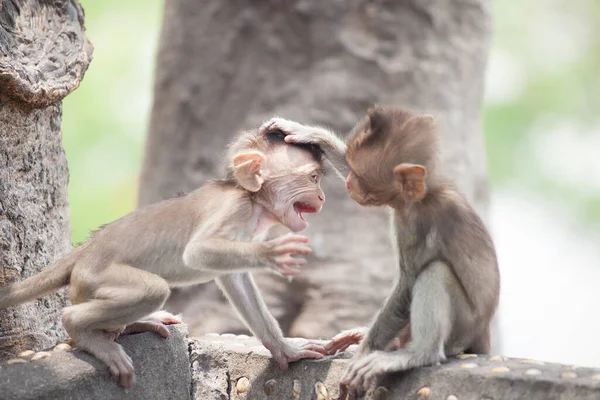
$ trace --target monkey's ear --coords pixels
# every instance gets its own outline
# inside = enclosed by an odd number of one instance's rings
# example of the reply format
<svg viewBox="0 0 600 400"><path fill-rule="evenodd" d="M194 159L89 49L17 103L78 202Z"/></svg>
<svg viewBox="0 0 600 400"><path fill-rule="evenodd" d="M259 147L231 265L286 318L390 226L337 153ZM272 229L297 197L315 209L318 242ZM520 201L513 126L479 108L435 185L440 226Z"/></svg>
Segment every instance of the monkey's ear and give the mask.
<svg viewBox="0 0 600 400"><path fill-rule="evenodd" d="M367 113L369 120L371 136L376 136L387 131L390 123L390 118L389 114L383 109L379 107L373 107L368 110Z"/></svg>
<svg viewBox="0 0 600 400"><path fill-rule="evenodd" d="M416 201L421 200L425 194L425 184L426 168L420 165L404 163L397 165L394 169L395 183L400 193L405 200Z"/></svg>
<svg viewBox="0 0 600 400"><path fill-rule="evenodd" d="M261 164L266 158L264 154L258 151L250 151L242 153L235 156L233 160L233 174L238 183L245 189L251 192L257 192L261 187L264 179L261 175Z"/></svg>

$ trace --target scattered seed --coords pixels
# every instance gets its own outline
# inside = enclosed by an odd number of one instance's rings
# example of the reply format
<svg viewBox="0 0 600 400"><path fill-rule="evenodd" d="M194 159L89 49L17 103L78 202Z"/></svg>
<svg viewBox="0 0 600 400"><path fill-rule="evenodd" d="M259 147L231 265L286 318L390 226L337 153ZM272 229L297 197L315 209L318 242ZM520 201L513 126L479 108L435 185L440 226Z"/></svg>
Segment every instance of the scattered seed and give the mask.
<svg viewBox="0 0 600 400"><path fill-rule="evenodd" d="M475 363L464 363L460 365L460 368L467 369L475 368L479 366Z"/></svg>
<svg viewBox="0 0 600 400"><path fill-rule="evenodd" d="M533 368L531 369L526 370L524 374L526 375L533 376L537 376L542 374L542 371L538 369Z"/></svg>
<svg viewBox="0 0 600 400"><path fill-rule="evenodd" d="M509 372L510 370L509 368L502 366L500 367L493 368L489 371L493 374L497 374Z"/></svg>
<svg viewBox="0 0 600 400"><path fill-rule="evenodd" d="M576 373L572 372L563 372L560 376L561 378L566 379L572 379L577 378L577 377Z"/></svg>
<svg viewBox="0 0 600 400"><path fill-rule="evenodd" d="M28 363L28 361L21 358L13 358L15 359L11 359L6 362L8 364L6 365L19 364L23 364Z"/></svg>
<svg viewBox="0 0 600 400"><path fill-rule="evenodd" d="M428 387L423 387L417 391L417 394L421 397L425 397L425 398L430 396L431 392L430 388Z"/></svg>
<svg viewBox="0 0 600 400"><path fill-rule="evenodd" d="M72 350L71 346L68 344L64 343L60 343L54 347L53 351L57 352L62 351L67 352Z"/></svg>
<svg viewBox="0 0 600 400"><path fill-rule="evenodd" d="M317 382L315 385L315 392L317 396L317 400L329 400L330 398L328 394L328 392L325 386L322 382Z"/></svg>
<svg viewBox="0 0 600 400"><path fill-rule="evenodd" d="M455 356L458 359L463 359L476 358L479 356L475 354L459 354Z"/></svg>
<svg viewBox="0 0 600 400"><path fill-rule="evenodd" d="M294 380L293 383L292 389L292 393L291 400L298 400L300 399L301 389L301 382L298 380Z"/></svg>
<svg viewBox="0 0 600 400"><path fill-rule="evenodd" d="M30 357L34 355L35 353L34 351L30 350L26 350L22 352L17 356L22 357Z"/></svg>
<svg viewBox="0 0 600 400"><path fill-rule="evenodd" d="M51 353L49 352L40 351L42 352L37 352L31 359L31 361L35 361L43 359L45 359L51 356Z"/></svg>
<svg viewBox="0 0 600 400"><path fill-rule="evenodd" d="M544 365L546 364L542 361L534 360L521 360L520 363L523 364L540 365Z"/></svg>
<svg viewBox="0 0 600 400"><path fill-rule="evenodd" d="M236 384L236 389L237 393L245 393L247 390L250 384L249 379L246 377L243 377L239 378Z"/></svg>

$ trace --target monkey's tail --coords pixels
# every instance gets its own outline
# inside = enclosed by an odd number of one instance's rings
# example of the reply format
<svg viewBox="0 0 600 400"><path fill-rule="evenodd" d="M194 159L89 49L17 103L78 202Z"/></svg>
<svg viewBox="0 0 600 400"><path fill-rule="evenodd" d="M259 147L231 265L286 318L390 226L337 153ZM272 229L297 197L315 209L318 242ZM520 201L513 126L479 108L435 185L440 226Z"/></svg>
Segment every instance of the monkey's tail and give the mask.
<svg viewBox="0 0 600 400"><path fill-rule="evenodd" d="M39 273L26 279L5 287L0 287L0 309L4 309L8 307L20 304L41 297L54 291L68 284L73 267L75 266L77 249L69 254L61 258L52 265L44 269Z"/></svg>

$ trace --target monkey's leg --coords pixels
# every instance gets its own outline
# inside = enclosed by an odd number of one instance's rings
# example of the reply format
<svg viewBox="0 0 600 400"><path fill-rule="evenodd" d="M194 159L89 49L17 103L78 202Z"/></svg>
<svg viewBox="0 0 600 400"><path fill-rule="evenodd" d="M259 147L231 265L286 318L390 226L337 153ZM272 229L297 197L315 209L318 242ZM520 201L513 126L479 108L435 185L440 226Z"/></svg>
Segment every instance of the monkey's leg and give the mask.
<svg viewBox="0 0 600 400"><path fill-rule="evenodd" d="M76 287L71 289L79 294L74 301L78 303L63 310L63 324L66 330L77 346L90 353L108 365L111 374L119 379L121 385L128 388L132 386L134 369L130 358L119 344L112 341L112 332L122 330L126 325L131 324L159 309L169 295L168 284L160 277L128 266L118 265L111 265L92 275L83 268L73 270L71 285ZM82 298L81 293L90 295L88 299Z"/></svg>
<svg viewBox="0 0 600 400"><path fill-rule="evenodd" d="M366 391L376 378L383 374L437 363L445 359L444 344L452 332L453 310L453 304L449 285L458 285L451 271L447 265L441 262L433 262L422 271L413 286L411 308L411 340L405 348L390 352L376 351L362 358L355 363L342 381L342 385L347 385L351 396L355 396L363 391Z"/></svg>

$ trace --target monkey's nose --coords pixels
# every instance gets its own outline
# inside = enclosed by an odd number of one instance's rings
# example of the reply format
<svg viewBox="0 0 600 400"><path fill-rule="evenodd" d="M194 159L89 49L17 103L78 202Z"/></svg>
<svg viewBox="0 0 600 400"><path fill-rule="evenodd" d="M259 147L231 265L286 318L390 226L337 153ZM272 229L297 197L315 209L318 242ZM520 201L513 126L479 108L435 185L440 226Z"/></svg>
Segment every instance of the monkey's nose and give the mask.
<svg viewBox="0 0 600 400"><path fill-rule="evenodd" d="M318 195L319 200L324 202L324 196Z"/></svg>

